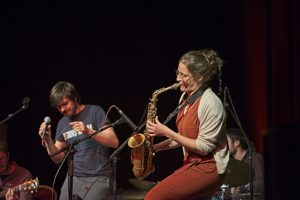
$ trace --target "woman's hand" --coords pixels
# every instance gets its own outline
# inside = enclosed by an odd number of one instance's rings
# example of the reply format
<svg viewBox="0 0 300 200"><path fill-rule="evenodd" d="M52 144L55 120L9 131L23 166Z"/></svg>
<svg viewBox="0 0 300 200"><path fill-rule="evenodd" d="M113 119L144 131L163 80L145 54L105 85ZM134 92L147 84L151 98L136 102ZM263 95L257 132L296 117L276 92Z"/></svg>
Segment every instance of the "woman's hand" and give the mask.
<svg viewBox="0 0 300 200"><path fill-rule="evenodd" d="M148 120L146 126L148 132L150 136L164 136L168 137L168 135L173 131L165 125L160 123L157 116L156 115L155 122L155 123L152 122Z"/></svg>
<svg viewBox="0 0 300 200"><path fill-rule="evenodd" d="M159 142L158 144L154 144L153 147L152 151L156 154L157 153L163 149L161 149L161 145Z"/></svg>

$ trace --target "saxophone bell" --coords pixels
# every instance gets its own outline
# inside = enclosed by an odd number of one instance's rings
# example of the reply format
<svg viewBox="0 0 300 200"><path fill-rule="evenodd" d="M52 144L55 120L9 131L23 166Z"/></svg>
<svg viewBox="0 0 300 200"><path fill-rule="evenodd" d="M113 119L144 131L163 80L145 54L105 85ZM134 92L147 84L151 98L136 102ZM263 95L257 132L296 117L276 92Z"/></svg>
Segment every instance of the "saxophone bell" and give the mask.
<svg viewBox="0 0 300 200"><path fill-rule="evenodd" d="M129 138L128 142L128 146L131 148L136 148L140 146L144 143L145 139L145 135L140 133L136 134Z"/></svg>

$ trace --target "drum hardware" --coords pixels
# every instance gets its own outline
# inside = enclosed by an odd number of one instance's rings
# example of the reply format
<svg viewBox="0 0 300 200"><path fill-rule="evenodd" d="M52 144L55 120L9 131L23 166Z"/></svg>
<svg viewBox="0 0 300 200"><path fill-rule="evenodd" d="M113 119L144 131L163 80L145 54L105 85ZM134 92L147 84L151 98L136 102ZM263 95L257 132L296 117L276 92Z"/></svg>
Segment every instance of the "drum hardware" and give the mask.
<svg viewBox="0 0 300 200"><path fill-rule="evenodd" d="M143 191L148 191L153 188L156 184L157 183L149 181L138 179L129 179L129 182L138 189L142 190Z"/></svg>
<svg viewBox="0 0 300 200"><path fill-rule="evenodd" d="M227 189L228 187L229 189L229 185L227 185L223 184L221 187L221 198L220 196L221 200L224 200L224 196L225 192Z"/></svg>
<svg viewBox="0 0 300 200"><path fill-rule="evenodd" d="M250 182L250 166L247 164L241 161L231 158L230 158L227 169L227 172L225 180L223 184L228 185L231 187L236 187L242 185L244 185Z"/></svg>

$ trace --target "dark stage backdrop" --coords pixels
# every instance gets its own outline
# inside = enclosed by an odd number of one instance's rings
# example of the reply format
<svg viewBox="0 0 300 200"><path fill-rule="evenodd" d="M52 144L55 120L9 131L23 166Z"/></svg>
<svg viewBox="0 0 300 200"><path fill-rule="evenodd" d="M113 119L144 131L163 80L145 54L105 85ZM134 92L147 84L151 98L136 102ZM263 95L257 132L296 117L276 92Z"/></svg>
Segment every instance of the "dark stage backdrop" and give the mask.
<svg viewBox="0 0 300 200"><path fill-rule="evenodd" d="M41 183L51 185L58 167L50 160L37 135L38 127L46 115L52 118L53 129L60 117L56 110L50 108L48 98L49 90L57 81L64 80L74 83L81 94L84 103L99 104L107 111L111 105L117 105L137 124L138 124L153 92L159 88L169 86L175 82L175 73L179 57L187 51L203 48L215 48L225 60L223 75L223 86L227 86L237 114L248 137L255 142L259 152L263 153L263 134L266 129L280 126L280 116L284 117L285 126L292 119L292 123L299 123L299 100L299 87L296 80L296 75L299 70L296 66L299 61L299 47L292 42L299 44L299 28L295 27L299 19L299 12L296 1L279 0L275 1L246 0L214 1L169 3L113 2L78 2L41 1L1 3L1 41L0 119L4 119L22 106L22 99L27 96L31 98L30 107L8 121L5 128L0 128L7 131L7 139L11 150L12 158L32 171L33 175L39 177ZM156 172L146 179L152 181L159 181L181 165L181 150L164 152L155 157ZM117 187L130 188L128 181L132 177L130 159L130 149L126 146L120 153L117 168ZM180 93L176 91L170 91L159 96L158 107L158 115L161 121L174 109ZM131 129L125 124L114 127L122 143L131 133ZM288 111L281 115L284 107L277 98L284 99L285 85L293 85L284 104L289 100ZM66 164L58 175L57 191L65 175ZM108 115L112 121L119 119L118 113L113 109ZM228 127L238 127L232 117L228 113ZM282 49L278 39L283 38L290 44ZM280 74L284 77L285 84L275 87L281 81ZM282 65L278 67L278 61L284 55ZM279 8L290 9L288 14ZM287 75L279 72L286 72L285 69L289 69ZM174 121L170 121L170 126L174 127ZM218 87L213 88L218 93ZM283 22L278 25L277 20ZM287 25L288 31L284 31ZM282 50L282 55L278 49Z"/></svg>

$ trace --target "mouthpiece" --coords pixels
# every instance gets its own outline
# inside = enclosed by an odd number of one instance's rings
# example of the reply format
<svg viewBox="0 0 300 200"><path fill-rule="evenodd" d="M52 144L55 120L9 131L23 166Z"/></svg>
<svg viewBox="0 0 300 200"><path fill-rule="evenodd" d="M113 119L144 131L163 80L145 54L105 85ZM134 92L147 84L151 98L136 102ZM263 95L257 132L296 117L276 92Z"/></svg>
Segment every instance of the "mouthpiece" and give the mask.
<svg viewBox="0 0 300 200"><path fill-rule="evenodd" d="M179 83L175 83L170 87L175 90L181 85Z"/></svg>

